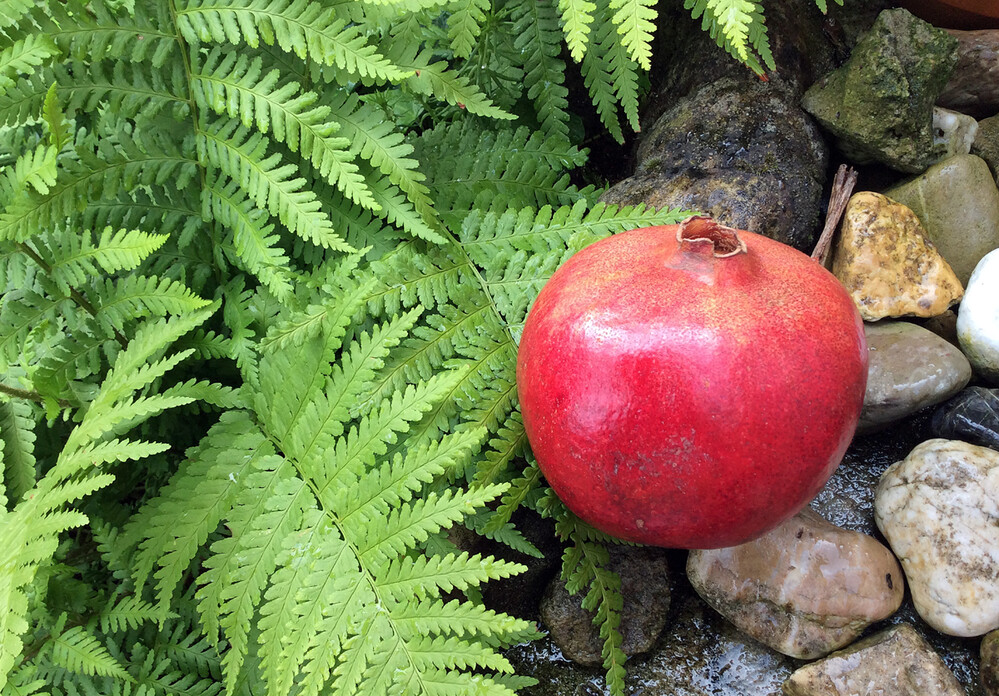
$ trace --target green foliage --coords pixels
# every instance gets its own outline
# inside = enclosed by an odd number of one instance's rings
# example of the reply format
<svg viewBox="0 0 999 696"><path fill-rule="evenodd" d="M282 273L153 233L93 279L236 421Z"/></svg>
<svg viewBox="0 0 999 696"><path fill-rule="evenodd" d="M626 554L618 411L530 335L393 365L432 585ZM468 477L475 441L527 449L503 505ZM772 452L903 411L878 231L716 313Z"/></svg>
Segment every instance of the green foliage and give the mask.
<svg viewBox="0 0 999 696"><path fill-rule="evenodd" d="M518 409L515 376L517 345L531 302L567 256L601 238L634 227L675 222L686 212L605 206L586 172L586 120L569 108L588 96L609 136L624 141L623 122L637 131L642 73L650 63L656 12L649 0L404 0L12 0L0 6L0 523L0 693L5 694L510 694L532 682L514 675L502 649L536 636L534 625L483 606L480 586L524 570L521 565L460 550L448 531L458 525L526 554L541 555L510 520L525 505L553 518L566 548L562 574L598 616L609 686L623 694L619 580L605 568L607 539L575 519L550 493L533 458ZM691 0L690 8L721 43L756 70L770 61L760 2ZM585 94L571 90L576 63Z"/></svg>

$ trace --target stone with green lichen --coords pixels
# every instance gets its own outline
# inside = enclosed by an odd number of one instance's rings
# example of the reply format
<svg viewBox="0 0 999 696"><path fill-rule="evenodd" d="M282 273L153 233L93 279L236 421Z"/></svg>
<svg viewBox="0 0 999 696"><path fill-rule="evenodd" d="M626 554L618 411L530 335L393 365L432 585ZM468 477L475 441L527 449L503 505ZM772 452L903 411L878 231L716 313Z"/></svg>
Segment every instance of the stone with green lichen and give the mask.
<svg viewBox="0 0 999 696"><path fill-rule="evenodd" d="M999 183L999 115L978 121L978 129L971 153L981 157L987 164Z"/></svg>
<svg viewBox="0 0 999 696"><path fill-rule="evenodd" d="M944 154L943 146L934 142L932 123L934 102L945 86L957 59L957 40L946 32L916 18L904 9L882 11L871 29L857 44L845 65L822 78L805 93L802 106L837 138L839 148L857 163L880 162L900 171L915 173L923 170Z"/></svg>

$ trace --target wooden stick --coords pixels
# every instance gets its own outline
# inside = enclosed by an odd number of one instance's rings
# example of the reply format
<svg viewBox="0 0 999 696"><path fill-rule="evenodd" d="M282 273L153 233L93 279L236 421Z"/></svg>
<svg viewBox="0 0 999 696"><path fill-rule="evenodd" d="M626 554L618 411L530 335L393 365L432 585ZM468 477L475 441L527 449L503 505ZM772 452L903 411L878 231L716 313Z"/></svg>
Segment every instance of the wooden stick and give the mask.
<svg viewBox="0 0 999 696"><path fill-rule="evenodd" d="M845 164L840 166L834 178L824 227L811 256L823 266L827 268L829 259L833 236L839 224L857 181L857 172Z"/></svg>

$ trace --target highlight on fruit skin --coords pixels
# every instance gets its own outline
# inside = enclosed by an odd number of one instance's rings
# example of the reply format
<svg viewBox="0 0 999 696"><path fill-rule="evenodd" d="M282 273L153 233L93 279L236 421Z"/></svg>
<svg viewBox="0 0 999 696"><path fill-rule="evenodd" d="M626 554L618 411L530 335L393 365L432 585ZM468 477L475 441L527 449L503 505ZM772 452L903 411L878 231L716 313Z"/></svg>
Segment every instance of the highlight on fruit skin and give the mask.
<svg viewBox="0 0 999 696"><path fill-rule="evenodd" d="M528 316L519 348L517 371L518 392L529 442L548 483L573 512L599 529L623 539L673 548L717 548L743 543L765 533L807 505L836 469L856 429L867 379L867 347L860 315L844 288L824 267L791 247L750 232L730 229L699 215L676 225L636 229L606 238L578 252L559 268L542 290Z"/></svg>

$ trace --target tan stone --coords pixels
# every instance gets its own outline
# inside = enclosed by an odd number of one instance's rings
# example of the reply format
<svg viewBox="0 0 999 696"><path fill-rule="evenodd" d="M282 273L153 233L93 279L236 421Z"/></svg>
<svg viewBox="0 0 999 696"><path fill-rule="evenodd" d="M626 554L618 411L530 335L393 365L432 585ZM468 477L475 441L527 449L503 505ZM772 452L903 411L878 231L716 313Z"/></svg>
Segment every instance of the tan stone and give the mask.
<svg viewBox="0 0 999 696"><path fill-rule="evenodd" d="M786 696L964 696L965 692L954 675L940 657L911 625L902 624L865 639L824 659L805 666L794 672L782 686L782 693Z"/></svg>
<svg viewBox="0 0 999 696"><path fill-rule="evenodd" d="M962 298L963 287L952 269L928 239L917 216L908 208L883 195L871 192L860 192L851 197L842 222L833 264L833 272L846 288L856 303L863 318L868 321L904 316L931 317L941 314Z"/></svg>
<svg viewBox="0 0 999 696"><path fill-rule="evenodd" d="M834 526L808 507L767 534L746 544L722 549L692 551L688 557L687 574L692 586L704 600L748 635L782 653L808 659L822 656L853 641L869 624L892 615L901 605L904 589L902 570L890 551L871 536Z"/></svg>

